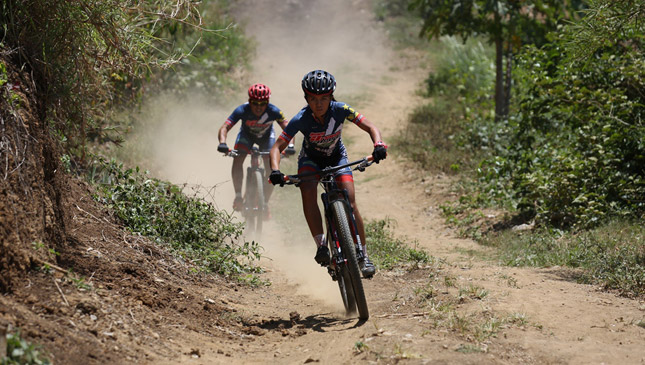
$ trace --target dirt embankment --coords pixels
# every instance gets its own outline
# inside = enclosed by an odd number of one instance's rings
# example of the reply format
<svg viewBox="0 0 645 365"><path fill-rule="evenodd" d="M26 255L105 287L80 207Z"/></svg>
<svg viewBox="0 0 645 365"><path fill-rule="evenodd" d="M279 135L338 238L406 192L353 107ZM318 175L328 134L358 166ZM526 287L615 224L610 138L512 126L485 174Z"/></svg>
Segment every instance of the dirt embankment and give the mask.
<svg viewBox="0 0 645 365"><path fill-rule="evenodd" d="M103 208L91 199L92 190L83 183L63 179L54 189L41 184L54 174L52 158L47 164L47 153L36 148L30 163L19 164L21 175L11 172L2 184L2 270L4 295L0 296L0 326L19 326L28 339L44 345L53 355L55 363L134 363L167 364L353 362L586 364L590 363L645 364L645 304L573 282L566 269L554 268L539 270L502 267L464 254L470 250L483 250L472 241L456 239L438 214L437 204L449 197L446 177L423 174L392 154L386 161L356 176L357 200L365 219L395 219L395 233L422 247L437 259L422 268L378 272L366 285L371 317L365 324L344 316L337 287L313 261L313 245L301 217L297 191L285 187L274 196L291 207L272 211L273 217L260 241L266 248L263 264L273 285L252 290L210 277L198 277L145 239L125 232ZM346 101L382 128L385 140L403 128L408 112L421 101L414 94L427 71L419 68L417 59L389 49L386 34L371 18L370 1L246 0L236 2L236 15L259 44L252 82L266 82L273 90L272 101L292 117L304 104L298 82L304 73L317 67L330 70L338 77L337 99ZM170 106L154 127L152 151L165 168L158 173L174 181L216 186L212 196L219 207L229 209L231 201L230 160L216 154L216 131L233 108ZM30 118L2 136L16 142L29 131L25 146L46 145L36 119ZM344 132L351 157L371 152L370 138L357 128L348 125ZM38 194L22 195L17 187L32 187ZM42 270L44 261L49 262L50 271Z"/></svg>

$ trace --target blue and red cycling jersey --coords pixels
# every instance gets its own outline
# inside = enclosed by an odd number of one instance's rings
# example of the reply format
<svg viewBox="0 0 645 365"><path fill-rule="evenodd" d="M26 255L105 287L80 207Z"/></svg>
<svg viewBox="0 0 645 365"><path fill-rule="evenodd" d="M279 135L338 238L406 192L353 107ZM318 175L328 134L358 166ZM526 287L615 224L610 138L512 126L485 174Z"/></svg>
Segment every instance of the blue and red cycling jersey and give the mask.
<svg viewBox="0 0 645 365"><path fill-rule="evenodd" d="M341 138L343 123L347 120L359 126L365 117L343 102L332 101L323 123L316 121L309 106L305 107L295 116L291 120L279 137L288 143L300 131L304 136L299 162L299 173L312 170L316 170L331 166L336 166L347 162L347 153ZM340 173L351 179L351 173L348 169Z"/></svg>
<svg viewBox="0 0 645 365"><path fill-rule="evenodd" d="M235 149L240 153L250 153L251 149L254 144L258 145L261 151L269 151L275 141L275 135L273 127L273 122L284 123L285 119L281 110L276 106L269 103L264 113L258 118L252 111L248 102L237 107L227 119L225 123L230 127L234 126L237 122L241 120L242 124L235 143Z"/></svg>
<svg viewBox="0 0 645 365"><path fill-rule="evenodd" d="M345 149L341 137L343 123L347 120L359 126L364 118L364 116L357 112L350 106L342 102L332 101L323 123L316 121L309 106L304 107L298 114L291 119L285 130L281 133L280 138L288 142L294 137L296 133L300 132L304 135L302 149L310 158L317 162L331 161L338 160Z"/></svg>
<svg viewBox="0 0 645 365"><path fill-rule="evenodd" d="M247 102L237 107L227 119L225 123L232 127L239 121L242 120L241 131L242 132L255 139L260 139L268 137L273 129L273 121L280 123L285 121L283 113L278 107L270 103L267 106L266 110L259 118L252 113L249 103Z"/></svg>

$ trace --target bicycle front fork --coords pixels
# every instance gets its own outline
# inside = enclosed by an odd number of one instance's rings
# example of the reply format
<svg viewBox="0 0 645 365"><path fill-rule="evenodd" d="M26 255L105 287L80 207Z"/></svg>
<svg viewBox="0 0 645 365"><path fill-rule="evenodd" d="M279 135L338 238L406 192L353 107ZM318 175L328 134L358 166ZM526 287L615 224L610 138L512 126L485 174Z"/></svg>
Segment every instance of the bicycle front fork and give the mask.
<svg viewBox="0 0 645 365"><path fill-rule="evenodd" d="M323 193L321 197L324 205L324 209L327 223L327 244L332 256L330 266L328 266L328 272L335 282L337 279L337 266L345 264L345 259L340 248L339 240L336 228L331 217L329 208L330 202L328 193ZM348 208L351 234L355 245L356 257L359 262L364 259L363 246L358 231L353 209L351 206L347 192L343 190L344 198L344 205ZM336 201L338 197L332 201Z"/></svg>

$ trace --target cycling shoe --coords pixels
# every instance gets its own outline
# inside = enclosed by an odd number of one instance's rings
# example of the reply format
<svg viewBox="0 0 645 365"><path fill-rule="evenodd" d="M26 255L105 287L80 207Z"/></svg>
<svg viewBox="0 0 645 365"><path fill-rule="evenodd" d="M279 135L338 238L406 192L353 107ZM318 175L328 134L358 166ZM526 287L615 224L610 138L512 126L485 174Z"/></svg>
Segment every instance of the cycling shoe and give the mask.
<svg viewBox="0 0 645 365"><path fill-rule="evenodd" d="M368 259L370 258L366 258L359 261L359 265L363 278L370 278L375 274L376 270L375 265Z"/></svg>

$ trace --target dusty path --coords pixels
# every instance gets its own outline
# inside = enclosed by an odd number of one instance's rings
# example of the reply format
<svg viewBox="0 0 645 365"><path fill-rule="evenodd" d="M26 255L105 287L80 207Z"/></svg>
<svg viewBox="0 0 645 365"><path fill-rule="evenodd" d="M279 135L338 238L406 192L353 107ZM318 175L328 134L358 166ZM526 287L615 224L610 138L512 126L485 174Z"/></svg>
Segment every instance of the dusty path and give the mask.
<svg viewBox="0 0 645 365"><path fill-rule="evenodd" d="M199 348L200 358L180 358L187 363L348 363L358 361L430 363L645 364L645 328L637 324L645 319L645 303L606 294L591 286L575 284L567 276L567 271L559 268L537 270L502 267L461 254L469 250L484 250L472 241L456 239L438 215L437 203L447 195L446 179L414 171L391 154L387 161L356 176L358 202L365 219L390 218L397 222L395 233L415 242L441 261L417 271L380 272L365 284L372 318L365 323L344 316L336 286L312 260L314 248L300 213L300 197L295 189L276 191L276 197L291 202L293 213L273 212L274 218L260 240L266 248L264 263L271 286L249 291L232 289L212 294L235 309L237 318L253 329L250 333L235 333L221 329L225 336L215 338L192 332L186 333L186 353ZM237 2L238 18L259 43L254 75L273 89L273 101L290 117L305 104L298 84L303 74L314 68L331 70L338 79L337 99L346 101L382 128L385 140L403 126L408 111L419 102L414 93L427 71L419 68L417 63L389 50L383 30L372 23L368 0L288 0L245 0ZM218 204L228 210L230 203L229 161L215 155L215 143L205 142L214 135L201 136L194 147L167 164L168 176L184 181L189 170L195 183L222 184L214 194ZM368 136L350 125L344 130L351 157L358 157L372 151ZM230 110L210 111L209 130L215 132ZM217 168L196 170L186 163L197 153Z"/></svg>

